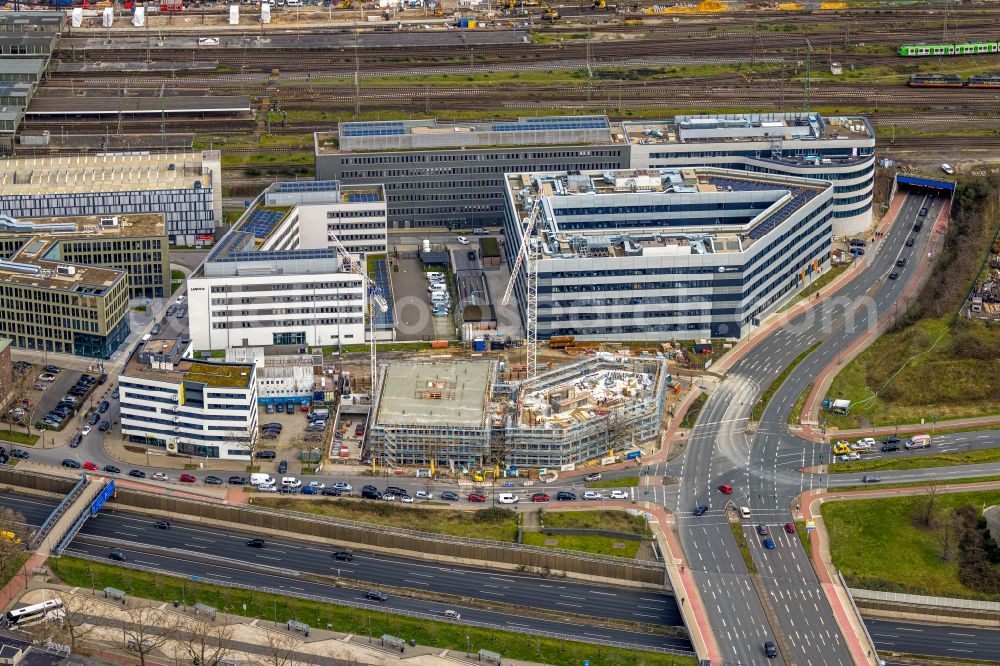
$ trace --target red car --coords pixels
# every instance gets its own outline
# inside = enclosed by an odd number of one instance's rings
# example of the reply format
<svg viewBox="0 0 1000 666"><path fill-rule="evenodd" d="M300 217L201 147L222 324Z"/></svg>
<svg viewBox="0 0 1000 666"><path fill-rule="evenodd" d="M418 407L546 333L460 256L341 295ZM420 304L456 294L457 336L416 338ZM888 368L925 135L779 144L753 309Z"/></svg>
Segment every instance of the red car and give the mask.
<svg viewBox="0 0 1000 666"><path fill-rule="evenodd" d="M100 469L99 468L95 463L91 462L85 462L82 467L86 470L96 471Z"/></svg>
<svg viewBox="0 0 1000 666"><path fill-rule="evenodd" d="M794 523L790 522L789 522L785 524L784 528L786 532L790 534L794 534L796 530L795 527Z"/></svg>
<svg viewBox="0 0 1000 666"><path fill-rule="evenodd" d="M486 502L486 497L479 493L472 493L468 495L468 502Z"/></svg>
<svg viewBox="0 0 1000 666"><path fill-rule="evenodd" d="M185 473L180 475L179 479L181 482L185 482L192 483L196 482L196 478L190 474Z"/></svg>
<svg viewBox="0 0 1000 666"><path fill-rule="evenodd" d="M718 487L719 491L724 494L732 494L733 490L731 486L732 485L724 484Z"/></svg>
<svg viewBox="0 0 1000 666"><path fill-rule="evenodd" d="M543 493L536 493L531 496L531 502L548 502L550 499L550 495Z"/></svg>

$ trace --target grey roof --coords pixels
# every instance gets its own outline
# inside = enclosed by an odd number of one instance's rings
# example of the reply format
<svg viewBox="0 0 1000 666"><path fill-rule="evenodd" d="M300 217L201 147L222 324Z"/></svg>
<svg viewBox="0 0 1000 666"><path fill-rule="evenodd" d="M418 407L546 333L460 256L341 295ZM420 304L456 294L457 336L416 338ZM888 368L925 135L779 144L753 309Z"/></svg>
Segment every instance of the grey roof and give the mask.
<svg viewBox="0 0 1000 666"><path fill-rule="evenodd" d="M392 363L387 366L382 383L382 391L376 423L381 426L404 425L423 425L480 427L485 423L492 363L487 361L458 361L431 363Z"/></svg>
<svg viewBox="0 0 1000 666"><path fill-rule="evenodd" d="M31 105L27 115L94 115L117 114L204 113L214 112L219 113L250 112L250 96L237 95L235 96L193 96L143 97L134 96L124 97L36 97Z"/></svg>

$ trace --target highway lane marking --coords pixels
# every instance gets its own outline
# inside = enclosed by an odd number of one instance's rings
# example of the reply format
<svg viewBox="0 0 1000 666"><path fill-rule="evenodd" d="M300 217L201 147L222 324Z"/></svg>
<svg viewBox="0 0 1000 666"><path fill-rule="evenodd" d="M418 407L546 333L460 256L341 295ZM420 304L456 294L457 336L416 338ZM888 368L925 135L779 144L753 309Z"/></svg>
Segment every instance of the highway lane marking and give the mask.
<svg viewBox="0 0 1000 666"><path fill-rule="evenodd" d="M652 610L656 611L665 610L662 608L655 608L638 605L634 607L646 610ZM715 595L715 593L713 589L713 598Z"/></svg>
<svg viewBox="0 0 1000 666"><path fill-rule="evenodd" d="M495 592L487 590L481 590L481 594L486 594L500 596L505 596L505 594L501 592Z"/></svg>
<svg viewBox="0 0 1000 666"><path fill-rule="evenodd" d="M654 598L648 598L640 597L639 599L644 601L648 601L660 603L666 603L666 600L665 600L661 598L660 599Z"/></svg>
<svg viewBox="0 0 1000 666"><path fill-rule="evenodd" d="M406 582L419 585L430 585L430 583L423 581L416 581L408 579L402 579L404 583L405 582Z"/></svg>
<svg viewBox="0 0 1000 666"><path fill-rule="evenodd" d="M966 653L971 653L974 651L972 650L964 649L948 648L948 651Z"/></svg>
<svg viewBox="0 0 1000 666"><path fill-rule="evenodd" d="M258 558L262 559L266 559L276 561L281 561L281 558L271 557L262 555L258 555Z"/></svg>
<svg viewBox="0 0 1000 666"><path fill-rule="evenodd" d="M974 634L962 633L952 632L948 632L948 635L953 636L972 637L976 637L976 635Z"/></svg>
<svg viewBox="0 0 1000 666"><path fill-rule="evenodd" d="M138 535L124 532L115 531L114 533L119 535L131 537L135 538L139 536Z"/></svg>
<svg viewBox="0 0 1000 666"><path fill-rule="evenodd" d="M590 593L594 594L608 596L618 596L614 593L610 593L597 591L593 591Z"/></svg>
<svg viewBox="0 0 1000 666"><path fill-rule="evenodd" d="M587 599L583 597L578 597L567 595L559 595L563 598L585 601Z"/></svg>
<svg viewBox="0 0 1000 666"><path fill-rule="evenodd" d="M955 644L970 645L975 646L979 644L977 642L957 641L951 641Z"/></svg>
<svg viewBox="0 0 1000 666"><path fill-rule="evenodd" d="M430 578L434 578L433 574L412 573L411 575L416 576Z"/></svg>
<svg viewBox="0 0 1000 666"><path fill-rule="evenodd" d="M900 627L896 627L897 630L902 631L918 632L919 633L924 631L923 629L919 629Z"/></svg>
<svg viewBox="0 0 1000 666"><path fill-rule="evenodd" d="M204 545L192 544L184 544L185 546L189 548L194 548L205 549L209 546Z"/></svg>
<svg viewBox="0 0 1000 666"><path fill-rule="evenodd" d="M632 613L632 615L642 617L648 617L657 618L657 616L639 613Z"/></svg>
<svg viewBox="0 0 1000 666"><path fill-rule="evenodd" d="M214 543L216 540L198 537L192 537L188 537L193 540L194 540L210 542Z"/></svg>
<svg viewBox="0 0 1000 666"><path fill-rule="evenodd" d="M571 607L579 608L583 606L576 604L572 604L560 602L556 602L556 605Z"/></svg>

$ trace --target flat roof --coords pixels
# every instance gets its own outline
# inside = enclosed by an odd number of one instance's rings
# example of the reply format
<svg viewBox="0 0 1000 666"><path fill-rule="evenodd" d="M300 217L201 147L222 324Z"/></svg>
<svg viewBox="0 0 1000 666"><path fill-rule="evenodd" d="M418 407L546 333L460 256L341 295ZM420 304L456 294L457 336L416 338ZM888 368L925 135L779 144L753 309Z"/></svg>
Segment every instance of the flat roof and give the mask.
<svg viewBox="0 0 1000 666"><path fill-rule="evenodd" d="M32 32L28 33L8 32L6 33L0 33L0 47L14 45L47 45L51 47L57 37L56 34L49 32ZM38 54L26 54L8 53L3 55L6 58L14 58L34 55Z"/></svg>
<svg viewBox="0 0 1000 666"><path fill-rule="evenodd" d="M115 114L136 115L192 113L237 113L250 111L250 97L245 95L229 96L190 96L144 97L131 95L127 97L56 97L36 96L26 114L30 116L60 115L108 115Z"/></svg>
<svg viewBox="0 0 1000 666"><path fill-rule="evenodd" d="M328 204L360 204L379 203L385 200L383 184L366 185L362 184L344 184L336 180L315 180L313 181L283 181L275 182L265 190L265 204L269 206L286 206Z"/></svg>
<svg viewBox="0 0 1000 666"><path fill-rule="evenodd" d="M4 55L2 69L3 73L40 75L45 71L48 62L48 58L24 57L10 58Z"/></svg>
<svg viewBox="0 0 1000 666"><path fill-rule="evenodd" d="M8 96L29 97L31 93L34 84L26 82L16 81L0 81L0 96Z"/></svg>
<svg viewBox="0 0 1000 666"><path fill-rule="evenodd" d="M177 346L177 339L148 340L131 356L122 374L132 378L142 378L179 383L183 381L201 383L214 388L228 387L233 388L248 388L254 380L254 364L230 363L219 361L203 361L186 358L180 358L172 363L159 365L143 363L141 357L145 352L167 360L165 356L171 353Z"/></svg>
<svg viewBox="0 0 1000 666"><path fill-rule="evenodd" d="M22 117L24 109L20 106L2 106L0 109L0 121L17 121Z"/></svg>
<svg viewBox="0 0 1000 666"><path fill-rule="evenodd" d="M523 117L513 120L449 123L435 119L349 122L340 122L337 133L317 132L315 138L317 155L342 152L509 147L528 145L611 144L611 126L607 116L555 116L550 117Z"/></svg>
<svg viewBox="0 0 1000 666"><path fill-rule="evenodd" d="M730 114L682 115L667 119L624 121L616 124L613 133L615 142L633 144L669 144L703 142L743 142L781 140L870 139L874 142L874 133L866 118L858 116L844 116L826 117L814 112L755 114Z"/></svg>
<svg viewBox="0 0 1000 666"><path fill-rule="evenodd" d="M0 26L43 28L47 30L58 31L63 27L66 21L66 14L61 11L40 11L23 10L19 11L6 11L0 12Z"/></svg>
<svg viewBox="0 0 1000 666"><path fill-rule="evenodd" d="M124 279L127 274L124 270L46 260L40 258L47 250L49 243L28 243L20 249L13 261L0 261L0 282L28 287L59 290L84 295L102 296L117 280ZM67 267L71 270L61 271L60 267Z"/></svg>
<svg viewBox="0 0 1000 666"><path fill-rule="evenodd" d="M380 426L405 425L454 426L481 427L486 421L493 363L487 361L456 361L432 363L414 363L394 362L387 365L381 384L382 388L376 422Z"/></svg>
<svg viewBox="0 0 1000 666"><path fill-rule="evenodd" d="M165 236L164 213L128 214L127 215L105 216L100 215L34 218L13 221L0 214L0 237L9 236L22 236L26 237L41 236L51 237L54 241L96 238Z"/></svg>
<svg viewBox="0 0 1000 666"><path fill-rule="evenodd" d="M219 152L206 150L180 153L134 153L84 154L72 156L37 157L0 160L0 190L6 195L40 196L50 194L112 192L194 188L197 181L204 188L212 187L210 162L220 159Z"/></svg>

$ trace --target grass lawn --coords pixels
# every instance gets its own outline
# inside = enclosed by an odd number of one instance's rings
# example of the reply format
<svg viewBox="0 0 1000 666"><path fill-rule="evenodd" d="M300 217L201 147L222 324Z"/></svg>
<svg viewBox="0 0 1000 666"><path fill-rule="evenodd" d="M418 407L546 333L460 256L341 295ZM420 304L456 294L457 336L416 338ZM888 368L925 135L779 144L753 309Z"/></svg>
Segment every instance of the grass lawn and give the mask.
<svg viewBox="0 0 1000 666"><path fill-rule="evenodd" d="M752 574L757 574L757 569L753 561L752 554L748 544L741 523L730 523L731 528L748 571Z"/></svg>
<svg viewBox="0 0 1000 666"><path fill-rule="evenodd" d="M942 479L935 481L938 486L948 485L959 485L979 483L1000 480L1000 475L991 475L993 476L972 477L953 479ZM891 489L917 487L926 485L927 481L916 481L914 482L884 483L879 483L877 489ZM859 484L860 485L834 487L830 489L833 492L863 490L873 490L872 484Z"/></svg>
<svg viewBox="0 0 1000 666"><path fill-rule="evenodd" d="M702 393L694 401L686 412L680 426L687 428L692 428L696 422L701 410L707 401L708 397L708 393Z"/></svg>
<svg viewBox="0 0 1000 666"><path fill-rule="evenodd" d="M925 529L915 526L914 518L928 500L926 494L907 497L826 502L822 506L822 513L829 536L833 562L843 573L849 584L854 587L937 596L979 598L1000 601L1000 595L980 595L963 586L957 579L957 557L948 562L941 559L942 541L941 525L951 520L950 510L969 504L979 507L1000 503L1000 490L949 494L939 493L934 497L939 515L937 528Z"/></svg>
<svg viewBox="0 0 1000 666"><path fill-rule="evenodd" d="M0 587L5 586L18 572L30 556L28 552L24 552L12 559L4 569L0 573Z"/></svg>
<svg viewBox="0 0 1000 666"><path fill-rule="evenodd" d="M801 413L804 408L805 403L813 389L813 385L811 382L799 396L793 406L792 410L787 419L788 424L793 425L798 425L800 422Z"/></svg>
<svg viewBox="0 0 1000 666"><path fill-rule="evenodd" d="M981 449L971 451L932 455L910 456L843 463L828 466L831 474L838 474L890 470L900 470L950 466L996 462L1000 461L1000 449Z"/></svg>
<svg viewBox="0 0 1000 666"><path fill-rule="evenodd" d="M114 586L135 597L164 601L181 600L186 606L204 602L223 612L281 622L294 618L314 626L332 625L334 631L378 637L386 633L414 640L421 644L464 651L467 636L474 652L484 648L499 652L509 659L517 659L568 666L582 663L586 658L597 664L619 666L696 666L696 659L610 648L453 624L296 599L287 595L275 595L192 582L181 578L147 573L69 557L63 557L49 561L48 566L65 584L84 588Z"/></svg>
<svg viewBox="0 0 1000 666"><path fill-rule="evenodd" d="M844 272L848 267L847 263L845 265L828 268L820 277L814 280L806 287L787 302L778 312L784 311L811 296L831 282Z"/></svg>
<svg viewBox="0 0 1000 666"><path fill-rule="evenodd" d="M171 272L171 294L175 293L180 287L182 285L185 278L185 275L183 271L172 269ZM145 311L146 307L143 307L143 311Z"/></svg>
<svg viewBox="0 0 1000 666"><path fill-rule="evenodd" d="M610 530L638 535L651 538L652 534L646 522L642 517L633 515L623 511L612 510L608 511L542 511L541 522L543 526L553 528L578 528Z"/></svg>
<svg viewBox="0 0 1000 666"><path fill-rule="evenodd" d="M758 400L753 409L751 419L757 421L760 419L770 400L779 388L792 372L799 363L800 363L822 343L822 341L817 341L801 354L792 361L779 376L775 378Z"/></svg>
<svg viewBox="0 0 1000 666"><path fill-rule="evenodd" d="M538 532L525 532L522 536L522 544L537 546L555 548L634 559L640 545L639 541L592 535L549 535ZM614 544L621 544L622 548L616 548Z"/></svg>
<svg viewBox="0 0 1000 666"><path fill-rule="evenodd" d="M405 506L394 503L366 502L349 499L334 499L306 500L287 498L254 497L255 505L309 513L374 524L465 537L486 539L505 542L516 542L517 516L515 512L507 510L497 514L498 520L487 519L487 514L454 510L427 509Z"/></svg>
<svg viewBox="0 0 1000 666"><path fill-rule="evenodd" d="M23 433L18 431L0 430L0 441L4 441L19 445L34 446L37 442L40 436L36 435Z"/></svg>
<svg viewBox="0 0 1000 666"><path fill-rule="evenodd" d="M796 532L799 539L807 553L811 553L811 539L809 531L807 530L805 521L795 521Z"/></svg>
<svg viewBox="0 0 1000 666"><path fill-rule="evenodd" d="M609 488L632 487L638 486L638 476L629 476L615 479L607 479L594 482L590 482L585 485L589 488Z"/></svg>

